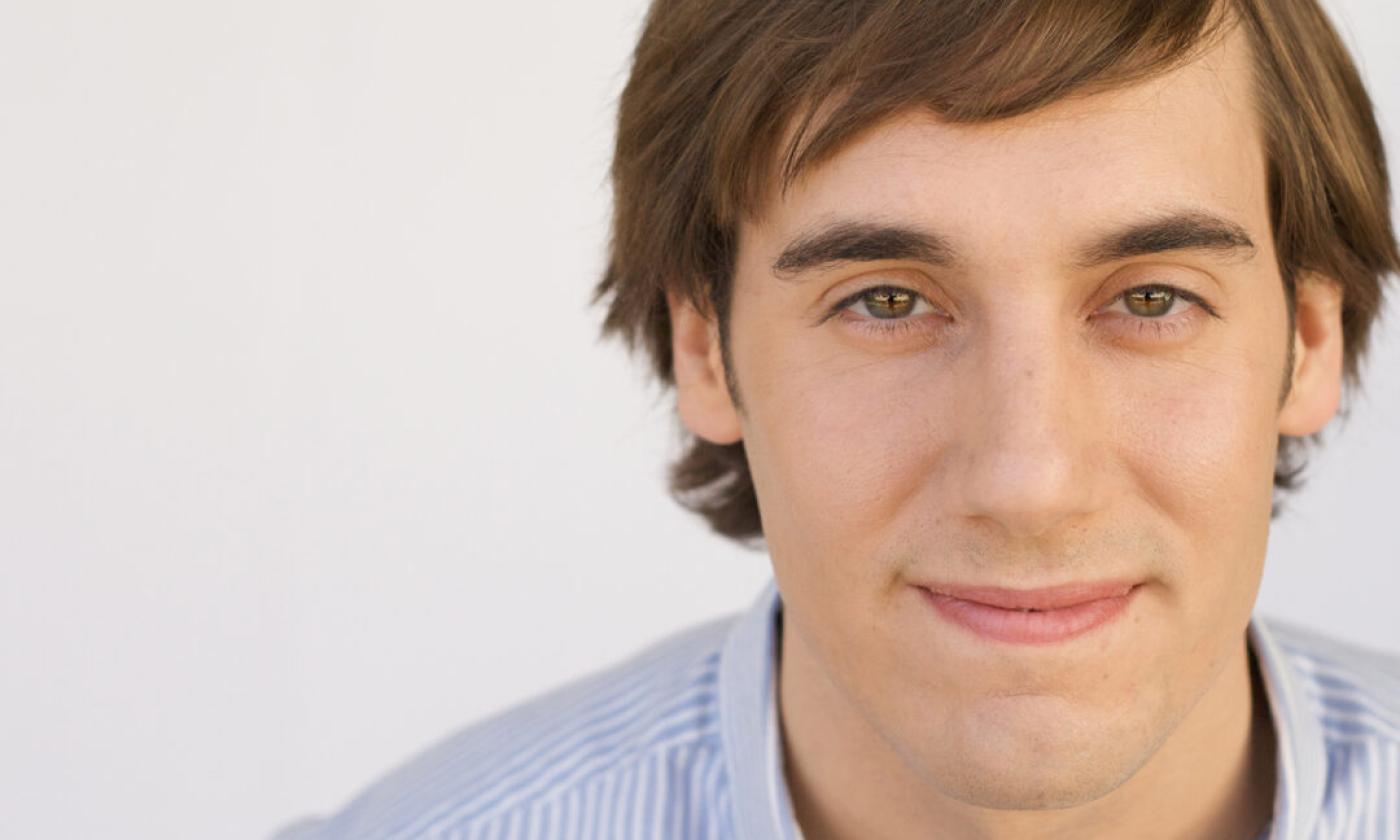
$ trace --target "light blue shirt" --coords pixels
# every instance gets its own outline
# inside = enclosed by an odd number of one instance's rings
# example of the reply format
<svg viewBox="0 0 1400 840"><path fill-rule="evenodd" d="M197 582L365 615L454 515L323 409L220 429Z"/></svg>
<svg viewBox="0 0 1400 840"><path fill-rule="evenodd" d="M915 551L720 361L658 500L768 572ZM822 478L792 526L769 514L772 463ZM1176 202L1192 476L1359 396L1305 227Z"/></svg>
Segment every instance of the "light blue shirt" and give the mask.
<svg viewBox="0 0 1400 840"><path fill-rule="evenodd" d="M800 840L783 775L774 679L781 601L771 581L748 611L679 633L621 664L568 685L455 734L370 786L336 814L287 826L274 840L488 840L597 838L601 840ZM1259 663L1278 738L1277 787L1269 840L1400 840L1400 660L1323 637L1313 632L1256 616L1249 626L1249 644Z"/></svg>

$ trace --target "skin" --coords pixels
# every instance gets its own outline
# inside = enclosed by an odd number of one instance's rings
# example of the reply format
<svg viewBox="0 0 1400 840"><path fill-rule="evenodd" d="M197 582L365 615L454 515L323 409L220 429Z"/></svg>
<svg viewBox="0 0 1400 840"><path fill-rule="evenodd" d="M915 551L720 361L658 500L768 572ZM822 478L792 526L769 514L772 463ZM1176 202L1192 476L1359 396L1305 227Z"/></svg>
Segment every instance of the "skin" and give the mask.
<svg viewBox="0 0 1400 840"><path fill-rule="evenodd" d="M1252 674L1245 633L1265 560L1277 436L1317 433L1337 411L1343 374L1339 291L1326 277L1301 277L1292 335L1269 224L1262 139L1252 109L1248 46L1234 33L1187 66L1131 87L1064 100L1029 115L986 124L952 126L923 111L906 113L865 133L740 227L729 348L740 406L729 391L714 318L677 297L671 299L679 414L693 434L719 444L744 440L784 609L779 684L786 776L806 838L1252 837L1271 816L1274 746L1265 697ZM935 582L1027 588L1126 577L1142 584L1119 619L1071 640L1037 646L990 641L931 610L917 587ZM908 259L851 260L786 277L771 268L786 245L823 222L854 217L938 231L961 255L953 266ZM1148 214L1186 207L1237 222L1257 246L1251 254L1200 248L1164 251L1086 267L1076 257L1085 244ZM883 284L918 295L896 332L861 299L831 315L842 298ZM1175 286L1210 307L1179 299L1168 314L1148 317L1128 308L1123 293L1148 284Z"/></svg>

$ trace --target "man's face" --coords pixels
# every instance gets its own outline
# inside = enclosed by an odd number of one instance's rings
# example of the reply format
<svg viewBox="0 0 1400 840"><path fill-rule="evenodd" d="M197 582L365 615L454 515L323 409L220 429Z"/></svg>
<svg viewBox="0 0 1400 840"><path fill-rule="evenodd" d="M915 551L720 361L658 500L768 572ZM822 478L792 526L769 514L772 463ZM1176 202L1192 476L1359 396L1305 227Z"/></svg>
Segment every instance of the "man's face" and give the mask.
<svg viewBox="0 0 1400 840"><path fill-rule="evenodd" d="M954 125L910 112L865 134L740 228L729 349L742 408L738 416L785 611L785 627L841 697L916 771L962 801L1005 807L1065 805L1103 795L1140 768L1194 706L1241 645L1265 558L1281 397L1291 336L1269 223L1262 142L1252 109L1248 51L1237 35L1189 66L1137 86L1065 101L1029 115L988 124ZM1078 636L1051 641L991 639L934 609L925 588L973 586L1033 589L1102 580L1135 584L1119 617ZM775 270L774 263L795 243L810 242L834 228L844 232L841 260ZM888 226L937 238L911 250L900 237L867 235Z"/></svg>

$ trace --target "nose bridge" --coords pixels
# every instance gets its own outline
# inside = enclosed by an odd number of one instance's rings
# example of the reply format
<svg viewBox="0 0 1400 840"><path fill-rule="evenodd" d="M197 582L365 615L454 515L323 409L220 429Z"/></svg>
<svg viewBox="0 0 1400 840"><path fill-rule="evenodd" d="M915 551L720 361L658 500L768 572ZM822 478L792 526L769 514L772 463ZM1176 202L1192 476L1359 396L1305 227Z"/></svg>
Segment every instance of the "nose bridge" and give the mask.
<svg viewBox="0 0 1400 840"><path fill-rule="evenodd" d="M980 334L973 357L963 439L965 443L963 489L968 515L995 520L1008 530L1023 536L1037 536L1069 518L1085 513L1092 507L1094 490L1089 472L1097 430L1090 377L1079 352L1079 338L1067 323L1047 306L1021 306L990 319Z"/></svg>

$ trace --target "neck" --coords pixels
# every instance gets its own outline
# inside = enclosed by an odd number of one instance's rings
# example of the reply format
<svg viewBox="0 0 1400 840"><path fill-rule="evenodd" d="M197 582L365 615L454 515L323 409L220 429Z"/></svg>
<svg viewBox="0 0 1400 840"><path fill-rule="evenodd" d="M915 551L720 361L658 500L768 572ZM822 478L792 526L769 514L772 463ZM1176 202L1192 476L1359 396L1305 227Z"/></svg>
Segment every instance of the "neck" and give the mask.
<svg viewBox="0 0 1400 840"><path fill-rule="evenodd" d="M916 774L833 685L794 632L786 632L780 640L779 697L786 776L795 816L806 840L857 840L874 837L895 839L941 836L997 840L1001 838L1102 836L1148 838L1205 837L1253 840L1271 818L1275 783L1275 737L1264 687L1244 638L1208 690L1147 763L1110 794L1075 807L1051 810L1019 811L984 808L949 798Z"/></svg>

